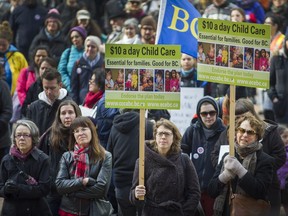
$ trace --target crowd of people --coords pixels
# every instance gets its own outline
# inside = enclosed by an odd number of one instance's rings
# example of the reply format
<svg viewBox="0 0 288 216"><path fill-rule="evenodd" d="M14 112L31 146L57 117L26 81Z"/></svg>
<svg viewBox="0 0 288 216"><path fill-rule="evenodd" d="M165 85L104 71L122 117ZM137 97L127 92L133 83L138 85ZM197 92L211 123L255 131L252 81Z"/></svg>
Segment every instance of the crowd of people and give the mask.
<svg viewBox="0 0 288 216"><path fill-rule="evenodd" d="M145 75L140 69L127 70L119 69L117 79L105 65L105 44L155 44L160 1L120 0L95 1L89 0L11 0L0 4L0 161L0 196L4 198L2 215L16 216L25 215L82 216L95 215L94 205L116 215L122 216L185 215L230 215L230 192L254 199L260 199L270 203L269 215L280 215L281 204L288 215L288 144L287 140L288 122L288 92L286 70L288 66L288 4L286 0L249 0L245 1L231 0L191 1L204 18L266 24L271 26L270 56L260 50L254 53L247 49L242 64L249 68L251 55L259 56L259 64L270 70L270 88L264 92L264 121L254 109L256 88L236 87L236 116L235 133L234 156L229 155L219 156L220 149L228 143L230 91L226 85L197 80L197 62L211 64L218 61L216 54L217 46L211 46L206 54L201 43L197 59L182 52L180 71L147 70ZM155 83L155 91L179 91L183 87L204 88L204 96L199 101L190 125L182 136L166 110L149 110L145 123L145 168L144 185L139 183L139 110L110 108L105 107L105 90L150 91L149 82ZM231 57L223 58L224 46L220 64L236 64L238 52L235 48ZM84 108L92 111L89 115L84 114ZM260 62L261 54L265 60Z"/></svg>

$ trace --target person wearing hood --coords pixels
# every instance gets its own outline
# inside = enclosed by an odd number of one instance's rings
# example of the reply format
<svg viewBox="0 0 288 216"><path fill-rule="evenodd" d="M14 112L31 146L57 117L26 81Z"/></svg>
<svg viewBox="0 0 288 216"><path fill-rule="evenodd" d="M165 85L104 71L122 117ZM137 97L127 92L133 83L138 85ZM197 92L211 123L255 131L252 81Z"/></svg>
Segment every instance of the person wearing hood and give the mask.
<svg viewBox="0 0 288 216"><path fill-rule="evenodd" d="M273 109L275 116L275 120L278 124L279 123L283 124L287 126L288 124L288 109L286 108L288 103L288 89L287 85L288 77L285 72L288 70L288 36L286 36L284 40L283 47L283 48L278 55L273 56L270 63L270 89L268 89L267 93L273 104Z"/></svg>
<svg viewBox="0 0 288 216"><path fill-rule="evenodd" d="M42 78L43 91L38 96L38 100L34 101L27 109L27 118L31 120L38 126L40 134L41 135L51 126L55 118L56 112L60 103L67 99L72 99L68 95L67 89L62 88L61 75L56 69L52 68L47 68L43 74L41 78Z"/></svg>
<svg viewBox="0 0 288 216"><path fill-rule="evenodd" d="M17 48L11 44L13 39L13 33L7 21L4 21L4 22L0 24L0 64L3 65L4 69L4 78L8 84L10 91L11 95L13 95L16 90L17 80L19 76L21 69L24 68L28 67L28 64L23 54L17 50Z"/></svg>
<svg viewBox="0 0 288 216"><path fill-rule="evenodd" d="M137 211L134 205L130 204L129 197L130 189L132 185L133 175L135 163L139 156L139 110L123 109L118 116L115 117L108 141L107 150L112 153L113 169L113 183L115 187L116 197L118 204L118 215L132 215L136 216ZM153 124L150 120L146 120L145 140L153 140Z"/></svg>
<svg viewBox="0 0 288 216"><path fill-rule="evenodd" d="M196 169L198 175L201 192L201 204L206 215L213 215L213 209L214 199L208 195L207 191L209 182L213 175L215 171L214 167L211 160L211 153L220 135L225 129L225 127L222 121L219 117L219 111L218 106L216 102L213 97L208 96L204 96L198 103L196 109L198 118L196 122L189 126L186 130L182 138L181 143L181 148L183 152L189 155L192 154L192 161Z"/></svg>

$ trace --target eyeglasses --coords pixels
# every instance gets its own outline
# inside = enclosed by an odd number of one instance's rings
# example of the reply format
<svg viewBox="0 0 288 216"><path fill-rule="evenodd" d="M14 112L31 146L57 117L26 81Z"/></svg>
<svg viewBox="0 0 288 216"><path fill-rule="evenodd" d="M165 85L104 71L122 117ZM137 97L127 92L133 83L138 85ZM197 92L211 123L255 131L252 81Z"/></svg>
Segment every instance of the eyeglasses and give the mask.
<svg viewBox="0 0 288 216"><path fill-rule="evenodd" d="M31 134L16 134L15 137L16 139L20 139L22 137L25 139L27 139L31 137Z"/></svg>
<svg viewBox="0 0 288 216"><path fill-rule="evenodd" d="M243 128L239 127L238 129L237 127L237 131L242 134L247 133L247 135L251 136L256 134L256 132L252 130L246 130Z"/></svg>
<svg viewBox="0 0 288 216"><path fill-rule="evenodd" d="M151 27L142 27L141 29L145 31L152 31L155 30Z"/></svg>
<svg viewBox="0 0 288 216"><path fill-rule="evenodd" d="M82 127L84 128L79 128L74 130L73 133L75 134L84 133L88 130L90 129L87 127Z"/></svg>
<svg viewBox="0 0 288 216"><path fill-rule="evenodd" d="M205 112L205 111L200 113L201 116L203 117L207 117L209 114L210 117L214 117L215 116L217 112L214 110L215 111L211 111Z"/></svg>
<svg viewBox="0 0 288 216"><path fill-rule="evenodd" d="M161 137L164 135L166 137L168 137L172 135L172 133L168 132L158 132L156 135L156 136Z"/></svg>

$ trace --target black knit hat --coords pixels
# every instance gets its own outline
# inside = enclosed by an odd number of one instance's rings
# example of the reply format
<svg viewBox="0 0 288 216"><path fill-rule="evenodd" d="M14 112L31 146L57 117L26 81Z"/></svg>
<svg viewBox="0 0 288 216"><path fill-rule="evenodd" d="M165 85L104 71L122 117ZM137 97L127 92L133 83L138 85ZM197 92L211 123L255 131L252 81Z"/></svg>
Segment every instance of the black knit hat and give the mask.
<svg viewBox="0 0 288 216"><path fill-rule="evenodd" d="M197 112L197 116L200 117L200 109L202 104L206 102L212 105L216 111L217 113L217 117L219 114L219 109L217 104L214 98L210 96L205 96L201 99L200 99L197 105L196 112Z"/></svg>

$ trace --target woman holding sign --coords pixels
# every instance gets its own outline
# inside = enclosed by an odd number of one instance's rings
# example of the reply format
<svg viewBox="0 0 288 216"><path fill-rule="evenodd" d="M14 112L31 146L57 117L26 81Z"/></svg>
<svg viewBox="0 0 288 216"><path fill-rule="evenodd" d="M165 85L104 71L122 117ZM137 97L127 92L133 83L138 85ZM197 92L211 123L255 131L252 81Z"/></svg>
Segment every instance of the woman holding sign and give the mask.
<svg viewBox="0 0 288 216"><path fill-rule="evenodd" d="M168 120L164 119L160 119L156 124L153 134L154 138L151 142L147 143L145 149L145 185L138 185L139 167L139 158L136 162L134 173L132 186L130 194L130 199L133 204L140 205L139 198L145 196L145 205L143 209L142 216L164 215L167 216L194 215L200 199L200 192L198 178L194 166L188 156L188 155L181 153L180 145L181 135L176 126Z"/></svg>
<svg viewBox="0 0 288 216"><path fill-rule="evenodd" d="M216 198L214 204L214 215L230 215L229 212L230 197L232 202L234 205L234 200L238 199L238 196L245 198L246 201L250 200L250 206L242 210L242 215L266 215L269 210L268 202L264 202L268 199L268 190L272 182L273 174L273 158L267 154L263 152L262 145L259 141L261 140L265 130L261 121L249 113L240 117L237 121L235 127L236 132L235 149L235 157L226 154L218 166L214 175L208 187L208 191L211 196ZM253 205L256 200L268 205L267 206L266 212L262 206L263 213L259 214L256 214L257 208L257 204ZM240 212L232 213L233 208L230 207L231 215L241 215ZM231 181L231 189L228 183ZM251 212L246 212L243 210L250 210ZM231 192L233 195L229 196Z"/></svg>

